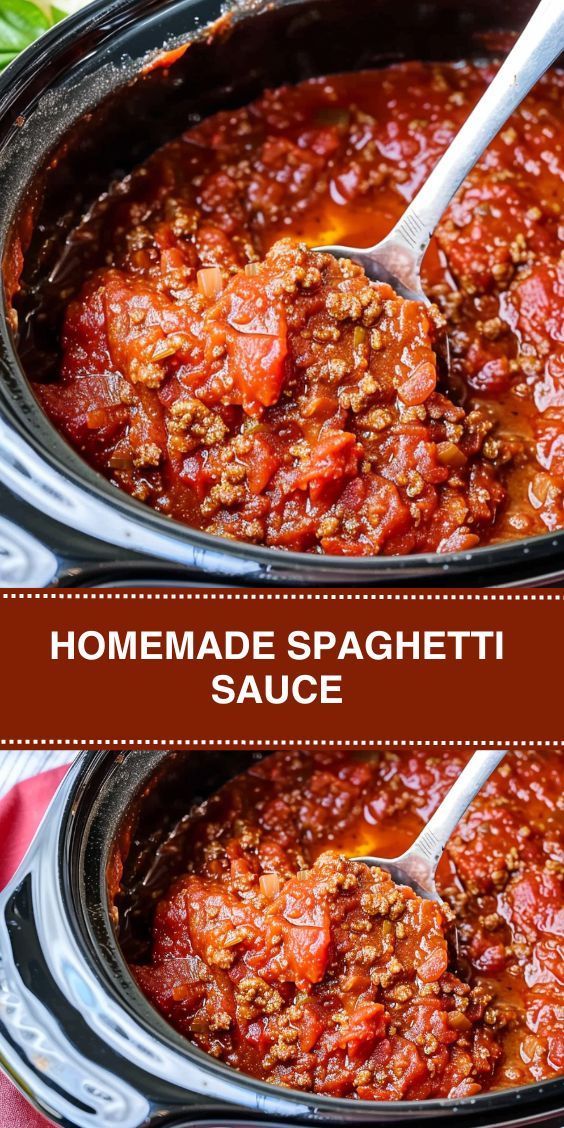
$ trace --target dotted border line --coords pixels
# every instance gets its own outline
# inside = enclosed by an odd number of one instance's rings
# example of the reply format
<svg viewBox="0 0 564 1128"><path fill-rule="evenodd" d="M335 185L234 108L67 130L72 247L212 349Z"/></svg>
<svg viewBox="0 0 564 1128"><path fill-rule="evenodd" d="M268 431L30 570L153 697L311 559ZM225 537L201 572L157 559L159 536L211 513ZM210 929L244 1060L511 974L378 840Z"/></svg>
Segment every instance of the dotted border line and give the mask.
<svg viewBox="0 0 564 1128"><path fill-rule="evenodd" d="M294 738L290 739L252 738L185 738L181 739L147 738L83 738L40 738L1 738L0 743L1 747L92 747L97 746L103 748L119 747L134 748L173 747L188 748L261 748L327 747L380 748L413 747L453 748L470 747L498 747L502 745L512 748L564 748L564 740L512 739L400 739L352 739Z"/></svg>
<svg viewBox="0 0 564 1128"><path fill-rule="evenodd" d="M176 592L119 592L84 590L60 590L0 592L0 598L7 600L33 600L50 599L85 600L198 601L316 601L320 602L353 601L389 601L504 602L558 602L564 600L564 590L548 592L527 591L522 593L508 592L394 592L385 591L365 592L252 591Z"/></svg>

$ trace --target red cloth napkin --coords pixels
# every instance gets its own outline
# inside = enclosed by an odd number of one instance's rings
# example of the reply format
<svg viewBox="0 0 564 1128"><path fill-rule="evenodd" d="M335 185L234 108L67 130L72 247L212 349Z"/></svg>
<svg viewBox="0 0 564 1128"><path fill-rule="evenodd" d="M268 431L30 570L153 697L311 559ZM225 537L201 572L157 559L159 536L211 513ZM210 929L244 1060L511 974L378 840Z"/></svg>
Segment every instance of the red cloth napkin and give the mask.
<svg viewBox="0 0 564 1128"><path fill-rule="evenodd" d="M19 865L49 803L67 768L61 767L24 781L13 788L0 802L0 842L2 846L0 853L0 889L6 885ZM32 1108L4 1074L0 1071L0 1126L14 1128L46 1128L49 1122Z"/></svg>

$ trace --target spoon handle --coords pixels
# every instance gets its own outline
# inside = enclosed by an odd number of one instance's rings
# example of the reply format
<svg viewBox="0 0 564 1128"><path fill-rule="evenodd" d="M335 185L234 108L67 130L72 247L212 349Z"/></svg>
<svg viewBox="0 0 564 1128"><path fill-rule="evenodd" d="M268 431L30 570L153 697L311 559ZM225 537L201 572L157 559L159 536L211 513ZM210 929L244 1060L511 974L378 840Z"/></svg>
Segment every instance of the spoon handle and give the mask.
<svg viewBox="0 0 564 1128"><path fill-rule="evenodd" d="M463 181L498 132L532 87L564 49L564 0L541 0L532 17L500 69L476 106L386 241L405 245L420 264L431 237L443 213Z"/></svg>
<svg viewBox="0 0 564 1128"><path fill-rule="evenodd" d="M468 807L506 754L507 749L481 749L475 751L446 796L414 843L402 857L401 862L406 871L410 872L413 867L410 863L415 863L416 877L420 884L429 889L433 887L436 868L447 843Z"/></svg>

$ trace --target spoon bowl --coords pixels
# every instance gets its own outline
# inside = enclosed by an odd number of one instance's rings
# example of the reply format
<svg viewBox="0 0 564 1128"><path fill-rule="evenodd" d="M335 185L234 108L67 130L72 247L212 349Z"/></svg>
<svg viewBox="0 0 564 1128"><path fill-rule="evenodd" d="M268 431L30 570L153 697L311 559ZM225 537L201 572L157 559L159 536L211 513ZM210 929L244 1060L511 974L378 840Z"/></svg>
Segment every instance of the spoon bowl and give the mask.
<svg viewBox="0 0 564 1128"><path fill-rule="evenodd" d="M386 283L402 298L409 301L415 301L427 306L432 305L423 289L421 279L416 250L416 241L410 251L405 242L408 233L403 231L403 221L393 229L392 233L374 247L363 250L337 245L314 248L318 250L332 254L336 259L345 258L360 266L371 281ZM438 366L439 378L444 382L448 376L450 369L450 349L448 335L445 329L435 331L434 348ZM397 235L401 226L402 236Z"/></svg>
<svg viewBox="0 0 564 1128"><path fill-rule="evenodd" d="M400 297L430 305L429 300L423 290L415 247L411 251L396 234L399 226L398 224L389 236L373 247L365 249L360 249L339 245L332 245L315 248L316 250L331 254L338 259L344 258L350 260L362 268L370 280L389 284Z"/></svg>
<svg viewBox="0 0 564 1128"><path fill-rule="evenodd" d="M410 848L402 855L393 859L368 856L353 859L372 867L377 867L389 873L395 884L409 887L420 897L443 904L436 886L436 870L447 843L468 807L505 756L508 749L480 749L474 753L433 815Z"/></svg>
<svg viewBox="0 0 564 1128"><path fill-rule="evenodd" d="M532 17L496 75L430 175L391 232L375 246L364 249L335 245L315 248L338 258L346 258L360 266L370 280L388 283L400 297L430 305L421 281L421 264L432 236L446 208L487 147L532 87L564 49L564 5L561 0L541 0ZM435 347L438 358L446 362L448 371L449 353L447 332L438 335Z"/></svg>

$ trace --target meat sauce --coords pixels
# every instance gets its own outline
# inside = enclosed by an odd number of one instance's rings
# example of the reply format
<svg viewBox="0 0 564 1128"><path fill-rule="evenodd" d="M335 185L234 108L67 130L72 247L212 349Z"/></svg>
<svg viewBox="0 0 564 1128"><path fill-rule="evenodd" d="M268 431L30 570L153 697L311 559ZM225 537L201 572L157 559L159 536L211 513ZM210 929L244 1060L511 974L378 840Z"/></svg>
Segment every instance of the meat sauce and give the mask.
<svg viewBox="0 0 564 1128"><path fill-rule="evenodd" d="M163 148L97 206L75 235L75 244L99 243L104 267L95 271L65 311L59 379L37 386L37 394L53 421L88 460L128 493L176 519L221 536L291 550L342 555L451 552L564 527L564 268L562 257L564 75L555 70L542 80L497 138L443 217L424 264L424 288L435 304L430 308L398 299L388 287L370 282L358 268L308 249L328 242L367 246L388 232L449 144L494 73L494 65L406 63L359 74L345 74L270 91L246 108L215 114ZM436 344L446 321L453 361L448 376L437 370Z"/></svg>
<svg viewBox="0 0 564 1128"><path fill-rule="evenodd" d="M394 884L386 873L350 860L359 855L395 856L411 843L460 771L467 754L436 755L421 751L378 752L360 760L348 751L274 753L232 781L191 814L184 843L186 869L156 906L150 960L131 968L142 990L178 1031L214 1057L261 1080L320 1094L378 1101L473 1096L484 1091L548 1079L564 1071L564 837L561 751L512 752L472 805L447 847L437 875L444 908Z"/></svg>

